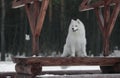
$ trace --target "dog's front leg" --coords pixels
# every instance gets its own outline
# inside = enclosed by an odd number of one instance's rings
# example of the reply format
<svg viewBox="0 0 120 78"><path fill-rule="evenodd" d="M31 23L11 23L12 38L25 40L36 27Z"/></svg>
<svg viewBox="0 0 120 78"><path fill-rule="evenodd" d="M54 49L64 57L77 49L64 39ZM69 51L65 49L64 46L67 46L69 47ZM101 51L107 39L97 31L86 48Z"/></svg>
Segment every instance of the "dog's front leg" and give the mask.
<svg viewBox="0 0 120 78"><path fill-rule="evenodd" d="M75 57L75 47L71 47L71 56L74 57Z"/></svg>

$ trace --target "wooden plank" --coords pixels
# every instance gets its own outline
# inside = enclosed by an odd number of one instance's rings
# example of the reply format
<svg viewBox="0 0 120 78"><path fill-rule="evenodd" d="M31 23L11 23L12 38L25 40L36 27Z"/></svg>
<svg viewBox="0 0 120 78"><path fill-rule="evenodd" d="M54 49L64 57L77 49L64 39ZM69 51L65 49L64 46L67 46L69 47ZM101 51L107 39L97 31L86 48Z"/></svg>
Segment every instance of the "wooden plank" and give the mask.
<svg viewBox="0 0 120 78"><path fill-rule="evenodd" d="M34 25L35 26L34 24L35 20L33 17L33 12L31 11L31 7L33 6L26 4L25 6L25 10L27 15L30 26L31 31L32 35L34 35L35 29Z"/></svg>
<svg viewBox="0 0 120 78"><path fill-rule="evenodd" d="M40 35L43 24L45 17L47 9L49 4L49 0L43 0L42 3L40 11L37 22L35 31L35 35L39 37Z"/></svg>
<svg viewBox="0 0 120 78"><path fill-rule="evenodd" d="M14 0L12 3L12 8L18 8L22 7L26 4L29 3L33 3L34 0L24 0L26 1L22 0ZM41 1L43 0L38 0Z"/></svg>
<svg viewBox="0 0 120 78"><path fill-rule="evenodd" d="M39 50L39 43L38 45L39 41L39 37L35 36L35 30L37 22L38 17L37 19L38 15L39 17L40 3L38 1L34 1L34 4L28 5L30 4L25 4L25 9L29 22L32 34L32 53L33 55L37 55Z"/></svg>
<svg viewBox="0 0 120 78"><path fill-rule="evenodd" d="M85 74L101 74L101 71L99 70L67 70L61 71L63 70L59 71L42 71L41 75L42 73L42 75L49 74L60 75L64 75L64 74L68 75L72 75Z"/></svg>
<svg viewBox="0 0 120 78"><path fill-rule="evenodd" d="M18 73L20 74L16 74L15 78L36 78L36 76L29 75L25 74L22 74Z"/></svg>
<svg viewBox="0 0 120 78"><path fill-rule="evenodd" d="M60 75L48 76L50 75L46 76L38 76L35 78L120 78L120 74L82 74L80 75Z"/></svg>
<svg viewBox="0 0 120 78"><path fill-rule="evenodd" d="M79 10L81 11L85 11L93 9L99 7L104 7L105 4L110 4L110 6L112 6L116 4L116 3L120 3L120 0L114 0L110 1L112 0L109 1L107 0L107 3L104 2L104 0L102 0L89 4L88 3L89 0L84 0L81 4Z"/></svg>
<svg viewBox="0 0 120 78"><path fill-rule="evenodd" d="M113 12L109 21L108 26L107 33L108 31L107 35L108 33L108 36L110 36L115 24L117 18L120 11L120 3L117 3L113 10Z"/></svg>
<svg viewBox="0 0 120 78"><path fill-rule="evenodd" d="M28 64L24 63L25 64L16 64L15 68L16 72L16 73L20 74L18 73L25 74L34 75L41 74L42 68L40 65L41 64L37 64L35 63L31 65L32 64Z"/></svg>
<svg viewBox="0 0 120 78"><path fill-rule="evenodd" d="M93 11L95 11L98 22L100 30L101 30L102 34L104 34L104 20L101 9L99 8L95 8L95 10Z"/></svg>
<svg viewBox="0 0 120 78"><path fill-rule="evenodd" d="M0 78L15 78L15 74L17 73L13 72L0 72Z"/></svg>
<svg viewBox="0 0 120 78"><path fill-rule="evenodd" d="M17 63L20 64L18 63L23 64L36 64L36 63L41 65L42 66L66 66L75 65L73 66L78 65L93 65L108 66L113 66L115 64L120 62L120 57L28 57L24 58L18 57L13 57L14 64L15 63Z"/></svg>
<svg viewBox="0 0 120 78"><path fill-rule="evenodd" d="M42 71L41 75L50 74L58 75L62 75L66 74L67 75L71 75L84 74L100 74L102 72L99 70L68 70L66 71ZM11 78L15 78L16 73L14 72L0 72L0 76L1 78L5 78L9 76L11 76Z"/></svg>

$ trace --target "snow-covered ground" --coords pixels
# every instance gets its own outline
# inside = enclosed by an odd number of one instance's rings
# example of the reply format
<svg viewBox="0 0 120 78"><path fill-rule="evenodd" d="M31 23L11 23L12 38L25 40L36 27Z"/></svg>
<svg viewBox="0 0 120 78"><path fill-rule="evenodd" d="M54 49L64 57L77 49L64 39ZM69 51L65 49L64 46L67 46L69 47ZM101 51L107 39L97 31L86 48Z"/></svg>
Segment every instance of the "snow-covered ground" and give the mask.
<svg viewBox="0 0 120 78"><path fill-rule="evenodd" d="M72 70L100 70L99 66L70 66L64 69L63 68L65 67L57 66L51 66L47 67L49 66L44 66L43 69L43 71L57 71L55 70L59 71ZM15 63L13 63L11 57L13 55L9 54L6 54L7 57L4 59L7 61L2 62L4 61L0 61L0 72L15 72ZM15 56L25 57L25 54L22 54L21 56L18 54Z"/></svg>
<svg viewBox="0 0 120 78"><path fill-rule="evenodd" d="M54 66L48 66L50 67L46 66L44 68L43 66L43 71L57 71L55 70L59 71L63 70L61 71L68 70L100 70L99 66L69 66L68 68L64 69L61 68L61 66L56 66L52 67ZM8 61L4 62L0 62L0 72L15 72L15 63Z"/></svg>
<svg viewBox="0 0 120 78"><path fill-rule="evenodd" d="M43 67L43 71L57 71L55 70L59 71L70 70L100 70L99 66L70 66L65 69L64 69L60 66L53 66L55 67L51 66L49 67ZM7 58L6 56L6 61L2 62L4 61L0 61L0 72L15 72L15 62L14 64L11 60L11 56L13 55L9 54L6 54ZM113 57L117 57L115 56L120 57L120 51L119 50L115 50L111 55L110 53L110 58L112 56ZM24 56L25 56L25 54L21 55ZM16 55L19 56L19 54ZM0 56L1 58L1 53Z"/></svg>
<svg viewBox="0 0 120 78"><path fill-rule="evenodd" d="M13 62L7 61L5 62L0 62L0 72L15 72L15 64Z"/></svg>

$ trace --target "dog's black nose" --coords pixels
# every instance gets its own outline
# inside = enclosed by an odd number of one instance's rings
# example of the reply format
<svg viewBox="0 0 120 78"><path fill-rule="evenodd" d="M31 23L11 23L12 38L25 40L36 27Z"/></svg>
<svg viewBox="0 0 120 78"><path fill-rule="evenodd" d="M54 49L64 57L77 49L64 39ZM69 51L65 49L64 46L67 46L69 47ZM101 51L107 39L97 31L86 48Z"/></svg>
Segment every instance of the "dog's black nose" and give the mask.
<svg viewBox="0 0 120 78"><path fill-rule="evenodd" d="M74 28L71 29L74 30Z"/></svg>

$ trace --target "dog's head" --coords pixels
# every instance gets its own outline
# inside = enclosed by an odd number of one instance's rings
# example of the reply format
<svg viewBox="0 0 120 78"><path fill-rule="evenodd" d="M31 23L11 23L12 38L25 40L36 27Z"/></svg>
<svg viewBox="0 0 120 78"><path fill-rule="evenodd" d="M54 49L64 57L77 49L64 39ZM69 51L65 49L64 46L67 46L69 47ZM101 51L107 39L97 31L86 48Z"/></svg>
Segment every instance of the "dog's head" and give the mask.
<svg viewBox="0 0 120 78"><path fill-rule="evenodd" d="M69 31L76 32L80 29L80 27L81 21L79 19L75 20L72 19L70 24Z"/></svg>

